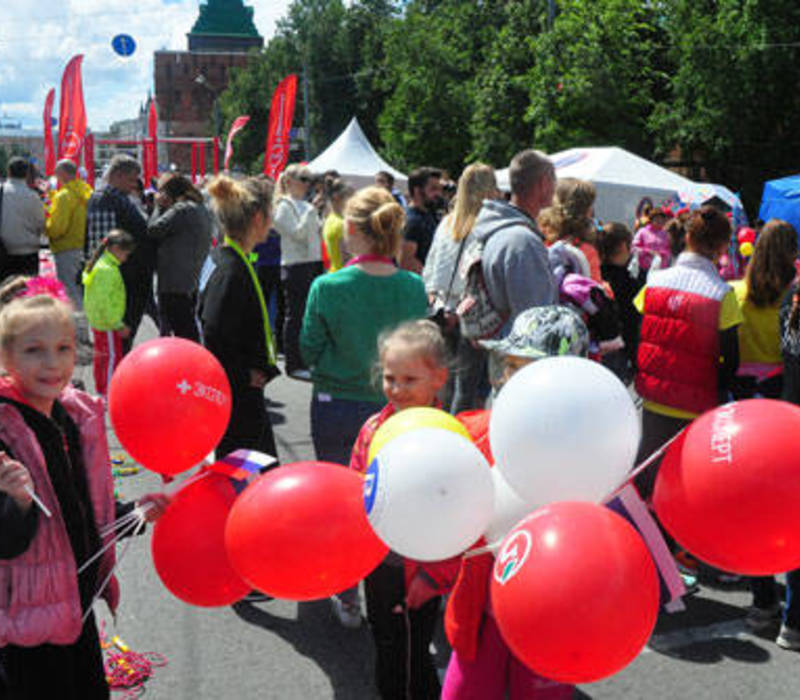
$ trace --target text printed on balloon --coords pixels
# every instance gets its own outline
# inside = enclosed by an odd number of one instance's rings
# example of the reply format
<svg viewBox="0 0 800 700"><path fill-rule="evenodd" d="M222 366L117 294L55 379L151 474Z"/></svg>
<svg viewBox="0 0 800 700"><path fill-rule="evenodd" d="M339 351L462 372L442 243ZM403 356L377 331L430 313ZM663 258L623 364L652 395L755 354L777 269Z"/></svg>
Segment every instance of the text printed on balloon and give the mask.
<svg viewBox="0 0 800 700"><path fill-rule="evenodd" d="M722 462L727 462L729 465L732 461L732 440L735 430L734 418L735 408L732 404L729 408L723 407L718 410L714 417L710 439L712 456L711 461L715 463Z"/></svg>
<svg viewBox="0 0 800 700"><path fill-rule="evenodd" d="M220 390L205 384L199 381L195 381L193 385L189 383L185 378L175 386L184 397L191 391L193 396L197 398L201 398L221 406L225 405L227 399L225 394Z"/></svg>

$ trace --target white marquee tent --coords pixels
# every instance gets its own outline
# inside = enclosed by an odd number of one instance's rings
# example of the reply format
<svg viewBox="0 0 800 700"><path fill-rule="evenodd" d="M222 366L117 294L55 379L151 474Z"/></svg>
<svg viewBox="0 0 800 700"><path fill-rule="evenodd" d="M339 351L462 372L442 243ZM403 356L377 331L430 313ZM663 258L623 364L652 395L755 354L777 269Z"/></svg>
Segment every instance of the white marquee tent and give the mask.
<svg viewBox="0 0 800 700"><path fill-rule="evenodd" d="M402 190L407 182L407 176L393 168L380 157L368 140L355 117L353 117L348 126L330 146L309 163L309 168L316 173L322 173L328 170L337 170L345 180L357 188L373 184L374 176L377 172L383 170L392 174L395 178L395 185Z"/></svg>
<svg viewBox="0 0 800 700"><path fill-rule="evenodd" d="M572 177L592 181L598 191L595 206L595 214L601 221L619 221L629 225L633 223L637 206L644 197L648 197L657 205L668 200L677 200L678 192L693 190L696 186L694 182L645 159L618 147L589 147L568 149L550 156L559 178ZM508 169L497 171L498 183L502 189L509 189Z"/></svg>

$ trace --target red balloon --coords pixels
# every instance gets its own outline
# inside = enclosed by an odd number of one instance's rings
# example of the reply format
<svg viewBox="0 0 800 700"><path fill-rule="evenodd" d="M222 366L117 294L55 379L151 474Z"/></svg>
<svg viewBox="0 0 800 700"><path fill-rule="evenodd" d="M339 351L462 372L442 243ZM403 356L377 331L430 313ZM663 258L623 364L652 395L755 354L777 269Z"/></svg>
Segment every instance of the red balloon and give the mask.
<svg viewBox="0 0 800 700"><path fill-rule="evenodd" d="M563 683L582 683L596 681L620 670L635 658L649 638L656 621L659 602L659 586L655 567L643 540L630 524L617 514L599 505L586 502L559 502L540 508L520 522L506 537L497 554L491 582L492 606L502 635L514 655L538 674Z"/></svg>
<svg viewBox="0 0 800 700"><path fill-rule="evenodd" d="M754 244L756 239L756 233L754 229L747 227L741 227L738 232L737 237L739 244L745 243L749 243Z"/></svg>
<svg viewBox="0 0 800 700"><path fill-rule="evenodd" d="M234 570L230 564L225 546L224 535L226 520L237 495L229 479L218 474L205 473L191 481L175 495L166 511L156 523L152 534L151 549L155 568L164 585L178 598L189 604L208 607L229 605L241 599L251 588Z"/></svg>
<svg viewBox="0 0 800 700"><path fill-rule="evenodd" d="M225 371L215 357L201 345L185 339L169 337L152 340L138 346L124 358L112 376L109 389L109 411L115 433L123 446L133 458L152 471L167 475L177 474L201 462L216 446L227 428L231 410L231 390Z"/></svg>
<svg viewBox="0 0 800 700"><path fill-rule="evenodd" d="M327 597L353 586L373 570L388 553L388 548L376 536L368 522L363 503L363 476L342 466L321 462L302 462L277 468L259 477L240 495L229 516L225 535L229 556L234 567L253 587L280 599L309 600Z"/></svg>
<svg viewBox="0 0 800 700"><path fill-rule="evenodd" d="M800 462L797 455L797 439L800 434L800 408L782 401L755 399L726 405L706 413L693 422L682 437L671 446L662 462L655 484L653 502L659 519L680 544L699 558L722 570L749 575L768 575L800 568Z"/></svg>

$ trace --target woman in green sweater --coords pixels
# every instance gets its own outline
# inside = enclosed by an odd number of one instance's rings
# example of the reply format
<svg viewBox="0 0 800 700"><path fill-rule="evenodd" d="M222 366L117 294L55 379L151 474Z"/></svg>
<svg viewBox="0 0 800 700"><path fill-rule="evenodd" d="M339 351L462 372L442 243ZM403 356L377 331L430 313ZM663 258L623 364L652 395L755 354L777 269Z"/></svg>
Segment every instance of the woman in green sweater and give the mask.
<svg viewBox="0 0 800 700"><path fill-rule="evenodd" d="M342 270L315 279L309 294L300 339L303 358L310 365L314 388L311 407L311 430L317 459L348 465L352 447L364 421L385 403L380 389L373 381L373 369L377 360L377 338L381 332L407 320L424 317L428 308L423 282L418 275L397 268L392 259L398 251L405 217L403 210L389 193L378 187L368 187L357 192L348 202L345 212L345 243L352 258Z"/></svg>

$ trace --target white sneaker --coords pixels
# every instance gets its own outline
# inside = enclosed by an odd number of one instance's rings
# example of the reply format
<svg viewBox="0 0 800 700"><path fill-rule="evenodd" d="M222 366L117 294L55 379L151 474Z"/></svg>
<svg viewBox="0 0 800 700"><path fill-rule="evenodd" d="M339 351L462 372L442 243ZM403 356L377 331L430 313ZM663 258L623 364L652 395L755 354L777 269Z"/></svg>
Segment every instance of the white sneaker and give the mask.
<svg viewBox="0 0 800 700"><path fill-rule="evenodd" d="M334 595L331 599L333 609L336 616L342 626L349 629L356 629L360 627L362 619L359 602L352 603L343 601Z"/></svg>
<svg viewBox="0 0 800 700"><path fill-rule="evenodd" d="M788 627L784 624L782 624L779 634L776 639L776 644L780 647L784 649L797 651L800 650L800 631Z"/></svg>

